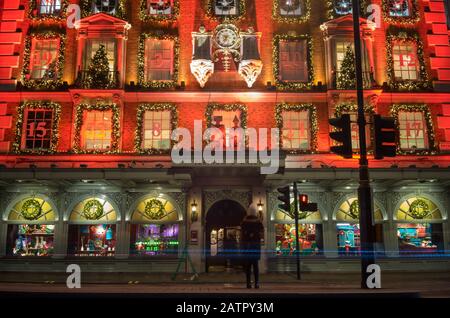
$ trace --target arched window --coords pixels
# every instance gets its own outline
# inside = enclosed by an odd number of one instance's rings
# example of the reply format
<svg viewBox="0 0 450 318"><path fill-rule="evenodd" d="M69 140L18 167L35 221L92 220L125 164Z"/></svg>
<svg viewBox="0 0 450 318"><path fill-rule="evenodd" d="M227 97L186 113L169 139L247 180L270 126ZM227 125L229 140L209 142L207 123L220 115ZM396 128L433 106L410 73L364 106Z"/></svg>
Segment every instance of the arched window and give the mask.
<svg viewBox="0 0 450 318"><path fill-rule="evenodd" d="M50 256L53 254L54 242L54 233L56 217L56 213L51 203L43 197L34 195L23 198L15 203L8 213L7 221L8 225L7 234L7 255L12 256Z"/></svg>
<svg viewBox="0 0 450 318"><path fill-rule="evenodd" d="M360 252L361 243L360 245L359 205L357 197L351 197L344 200L340 205L335 215L337 235L337 242L338 250L341 255L358 255ZM383 230L382 223L384 219L382 211L376 203L374 209L375 233L375 247L378 253L383 251Z"/></svg>
<svg viewBox="0 0 450 318"><path fill-rule="evenodd" d="M300 253L303 255L317 255L321 253L323 249L323 240L322 219L320 211L313 211L311 212L299 212L299 239ZM291 206L291 212L289 213L279 209L275 211L272 218L275 223L275 251L277 256L287 256L294 255L296 248L296 239L294 209L294 203L292 199Z"/></svg>
<svg viewBox="0 0 450 318"><path fill-rule="evenodd" d="M181 219L179 209L173 201L164 196L151 196L141 199L136 205L131 216L131 238L130 251L131 255L144 257L149 256L167 256L178 257L180 223Z"/></svg>
<svg viewBox="0 0 450 318"><path fill-rule="evenodd" d="M436 253L444 249L443 243L442 214L437 205L431 200L422 196L412 196L401 202L395 214L394 219L398 222L397 227L397 234L400 253Z"/></svg>
<svg viewBox="0 0 450 318"><path fill-rule="evenodd" d="M75 256L114 256L116 244L116 223L118 213L113 205L106 197L100 196L90 196L76 204L70 213L69 222L68 249L68 255Z"/></svg>

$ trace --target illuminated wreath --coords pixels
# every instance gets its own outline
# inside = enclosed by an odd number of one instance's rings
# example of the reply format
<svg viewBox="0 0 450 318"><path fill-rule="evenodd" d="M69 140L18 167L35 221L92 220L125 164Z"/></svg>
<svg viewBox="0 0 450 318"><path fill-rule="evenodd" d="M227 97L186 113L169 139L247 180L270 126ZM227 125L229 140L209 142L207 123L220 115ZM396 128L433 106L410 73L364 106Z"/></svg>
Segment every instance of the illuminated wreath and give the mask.
<svg viewBox="0 0 450 318"><path fill-rule="evenodd" d="M163 205L162 202L156 199L151 199L146 203L144 212L146 216L150 218L151 219L159 220L160 219L164 216L165 210Z"/></svg>
<svg viewBox="0 0 450 318"><path fill-rule="evenodd" d="M359 204L358 200L354 200L351 204L350 206L350 210L349 212L352 218L357 219L359 218Z"/></svg>
<svg viewBox="0 0 450 318"><path fill-rule="evenodd" d="M23 205L21 209L21 213L24 218L28 220L35 220L41 216L42 210L41 205L37 200L33 199L28 199Z"/></svg>
<svg viewBox="0 0 450 318"><path fill-rule="evenodd" d="M409 212L412 217L416 219L422 219L426 217L430 212L429 206L428 205L425 201L421 199L417 199L410 205Z"/></svg>
<svg viewBox="0 0 450 318"><path fill-rule="evenodd" d="M84 207L83 212L84 217L89 220L95 220L99 219L102 215L104 210L102 205L98 200L94 199L87 202Z"/></svg>
<svg viewBox="0 0 450 318"><path fill-rule="evenodd" d="M295 217L295 206L293 201L290 206L290 209L289 214L292 219L296 218ZM308 212L304 211L299 211L298 218L301 219L305 219L307 216Z"/></svg>

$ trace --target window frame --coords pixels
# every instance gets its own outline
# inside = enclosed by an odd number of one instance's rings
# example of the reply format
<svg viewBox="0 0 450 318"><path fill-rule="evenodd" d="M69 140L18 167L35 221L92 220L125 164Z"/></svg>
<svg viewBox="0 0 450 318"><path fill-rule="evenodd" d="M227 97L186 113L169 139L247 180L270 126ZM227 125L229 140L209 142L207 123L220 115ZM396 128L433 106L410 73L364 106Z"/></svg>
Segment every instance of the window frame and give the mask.
<svg viewBox="0 0 450 318"><path fill-rule="evenodd" d="M171 14L165 15L167 14L150 14L150 10L148 8L148 0L140 0L140 7L139 16L141 21L147 21L145 22L152 21L160 22L171 21L176 21L179 15L180 5L180 0L170 0L171 2Z"/></svg>
<svg viewBox="0 0 450 318"><path fill-rule="evenodd" d="M45 74L45 72L43 73L41 77L37 78L32 77L34 70L33 64L36 51L36 48L39 40L40 41L49 43L52 41L57 41L56 44L56 48L55 46L54 51L56 55L54 61L58 61L60 57L59 54L61 42L59 38L55 37L57 38L47 38L43 39L37 38L32 38L31 41L31 47L30 58L29 69L30 79L33 80L38 81L42 80ZM50 51L47 46L47 50L40 50L40 55L42 55L42 53L46 51ZM42 73L45 70L42 66L38 71ZM53 59L52 62L53 64Z"/></svg>
<svg viewBox="0 0 450 318"><path fill-rule="evenodd" d="M144 57L145 55L144 68L144 81L149 82L155 81L164 82L171 81L173 77L174 71L174 65L175 67L174 58L175 44L173 40L167 39L157 39L150 37L145 39L145 50ZM155 48L150 49L148 45L152 42L150 41L159 42L161 46L165 41L171 42L170 55L170 59L171 65L169 71L169 79L150 79L149 73L152 71L156 72L159 69L151 68L151 61L149 54L155 53ZM163 47L159 52L164 54L165 49ZM161 69L159 70L167 71L166 69Z"/></svg>
<svg viewBox="0 0 450 318"><path fill-rule="evenodd" d="M417 0L407 0L410 5L410 15L405 17L391 16L390 13L390 9L389 0L382 0L382 12L383 18L385 22L394 25L414 25L420 21L420 16L418 8L419 8Z"/></svg>
<svg viewBox="0 0 450 318"><path fill-rule="evenodd" d="M206 10L206 14L209 18L217 20L222 20L226 19L229 21L233 21L241 19L246 13L246 7L245 0L236 0L238 13L235 15L216 15L215 12L215 0L204 0L207 1Z"/></svg>
<svg viewBox="0 0 450 318"><path fill-rule="evenodd" d="M83 18L84 18L91 15L97 14L99 13L94 13L94 9L95 3L90 0L80 0L81 14ZM116 3L115 13L111 15L124 20L126 19L126 4L127 0L113 0L117 2ZM105 14L109 14L110 13L104 12Z"/></svg>
<svg viewBox="0 0 450 318"><path fill-rule="evenodd" d="M274 0L273 3L273 14L272 12L273 19L277 20L278 22L293 23L303 23L309 21L311 13L311 0L299 0L301 1L302 11L300 15L291 15L293 16L286 15L282 15L281 12L280 4L278 3L282 0Z"/></svg>

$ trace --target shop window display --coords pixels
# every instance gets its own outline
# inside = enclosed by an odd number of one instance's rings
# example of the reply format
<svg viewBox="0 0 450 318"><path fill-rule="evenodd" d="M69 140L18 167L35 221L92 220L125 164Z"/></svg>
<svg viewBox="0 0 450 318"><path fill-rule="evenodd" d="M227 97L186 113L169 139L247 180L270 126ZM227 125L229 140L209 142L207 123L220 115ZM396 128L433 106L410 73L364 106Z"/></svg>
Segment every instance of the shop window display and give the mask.
<svg viewBox="0 0 450 318"><path fill-rule="evenodd" d="M323 248L322 237L322 224L299 224L299 242L301 255L316 255L320 254ZM277 256L288 256L295 255L296 247L296 239L295 224L275 224L275 234L276 246L275 250Z"/></svg>
<svg viewBox="0 0 450 318"><path fill-rule="evenodd" d="M96 225L69 225L69 234L68 255L81 257L86 256L115 256L116 238L116 225L94 224Z"/></svg>
<svg viewBox="0 0 450 318"><path fill-rule="evenodd" d="M50 256L53 254L54 238L54 225L20 224L8 224L7 254L11 256Z"/></svg>
<svg viewBox="0 0 450 318"><path fill-rule="evenodd" d="M438 251L443 249L442 232L442 224L418 223L410 223L408 224L399 224L397 228L397 234L400 253L437 253Z"/></svg>
<svg viewBox="0 0 450 318"><path fill-rule="evenodd" d="M351 224L346 223L342 224L337 224L337 231L338 253L345 255L358 255L360 252L360 233L359 224Z"/></svg>
<svg viewBox="0 0 450 318"><path fill-rule="evenodd" d="M132 226L131 235L131 254L138 256L170 256L177 257L179 244L178 236L179 232L179 224L136 224Z"/></svg>

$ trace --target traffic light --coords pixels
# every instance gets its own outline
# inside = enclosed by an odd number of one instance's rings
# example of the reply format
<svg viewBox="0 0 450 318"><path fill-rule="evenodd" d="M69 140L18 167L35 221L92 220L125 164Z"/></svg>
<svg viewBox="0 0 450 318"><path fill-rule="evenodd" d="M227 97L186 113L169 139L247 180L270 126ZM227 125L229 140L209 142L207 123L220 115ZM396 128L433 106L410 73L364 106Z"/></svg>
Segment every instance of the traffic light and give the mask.
<svg viewBox="0 0 450 318"><path fill-rule="evenodd" d="M299 208L301 212L313 212L318 210L317 203L309 203L308 196L309 195L304 194L300 194L299 197Z"/></svg>
<svg viewBox="0 0 450 318"><path fill-rule="evenodd" d="M382 159L385 157L396 157L396 131L395 122L394 118L390 117L382 117L379 115L374 115L374 159Z"/></svg>
<svg viewBox="0 0 450 318"><path fill-rule="evenodd" d="M330 147L331 152L339 155L347 159L352 158L353 154L352 148L351 127L351 122L349 114L345 114L340 117L329 119L329 123L334 127L336 131L330 132L330 138L334 140L340 144L340 145Z"/></svg>
<svg viewBox="0 0 450 318"><path fill-rule="evenodd" d="M277 198L283 203L278 205L279 208L287 212L291 212L290 195L290 187L288 186L280 188L277 189L280 194L282 194Z"/></svg>

